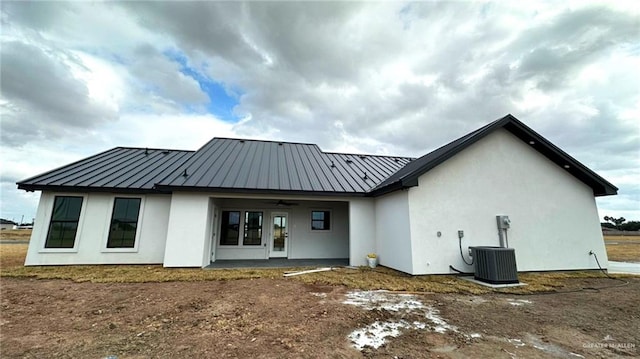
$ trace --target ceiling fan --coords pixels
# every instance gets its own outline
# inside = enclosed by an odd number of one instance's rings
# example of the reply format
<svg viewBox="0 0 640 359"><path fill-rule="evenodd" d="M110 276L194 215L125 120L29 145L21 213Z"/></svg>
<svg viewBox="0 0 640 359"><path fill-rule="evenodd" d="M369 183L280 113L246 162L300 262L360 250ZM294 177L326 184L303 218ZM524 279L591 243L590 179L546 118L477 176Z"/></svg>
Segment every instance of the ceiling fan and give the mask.
<svg viewBox="0 0 640 359"><path fill-rule="evenodd" d="M276 201L270 201L266 202L266 203L278 206L279 207L283 207L296 206L300 204L298 203L285 201L283 200L280 200Z"/></svg>

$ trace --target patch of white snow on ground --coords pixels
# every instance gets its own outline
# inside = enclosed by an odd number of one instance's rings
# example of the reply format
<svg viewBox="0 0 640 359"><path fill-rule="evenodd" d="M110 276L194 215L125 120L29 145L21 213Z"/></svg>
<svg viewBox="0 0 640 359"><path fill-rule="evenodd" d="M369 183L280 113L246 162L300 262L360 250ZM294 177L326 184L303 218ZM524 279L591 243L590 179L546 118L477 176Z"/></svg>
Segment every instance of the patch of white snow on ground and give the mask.
<svg viewBox="0 0 640 359"><path fill-rule="evenodd" d="M309 294L311 294L311 295L323 298L326 298L327 296L327 294L325 293L319 292L321 293L315 292L313 292Z"/></svg>
<svg viewBox="0 0 640 359"><path fill-rule="evenodd" d="M514 338L516 339L507 339L507 341L511 344L512 344L516 347L522 347L526 345L521 339L520 339Z"/></svg>
<svg viewBox="0 0 640 359"><path fill-rule="evenodd" d="M436 326L432 329L439 333L444 333L449 330L457 332L457 327L451 325L444 320L439 314L439 310L432 307L426 307L425 317L432 322Z"/></svg>
<svg viewBox="0 0 640 359"><path fill-rule="evenodd" d="M571 356L575 356L581 358L585 358L584 356L576 353L570 352L569 355Z"/></svg>
<svg viewBox="0 0 640 359"><path fill-rule="evenodd" d="M342 303L361 307L368 310L377 309L391 311L401 311L399 310L410 312L416 309L421 309L425 306L411 294L396 294L381 290L377 291L353 291L346 294L347 299Z"/></svg>
<svg viewBox="0 0 640 359"><path fill-rule="evenodd" d="M426 328L427 327L426 323L415 321L411 324L417 329L421 329L421 330Z"/></svg>
<svg viewBox="0 0 640 359"><path fill-rule="evenodd" d="M397 322L383 322L377 321L363 328L357 329L347 336L354 344L357 349L361 350L366 346L377 348L385 343L385 338L390 336L392 337L396 337L400 335L400 329L409 327L408 323L403 321Z"/></svg>
<svg viewBox="0 0 640 359"><path fill-rule="evenodd" d="M439 310L430 306L426 306L413 295L409 294L398 294L385 291L354 291L346 294L346 299L343 303L360 307L367 310L385 310L393 312L412 313L416 313L422 315L427 319L429 323L418 321L410 323L403 320L398 321L390 320L386 322L382 322L378 321L365 327L354 330L348 337L354 343L354 347L360 350L366 346L377 348L385 343L385 337L396 337L401 334L401 329L413 329L422 330L426 329L434 331L438 333L444 333L450 330L456 332L458 327L448 324L440 315Z"/></svg>
<svg viewBox="0 0 640 359"><path fill-rule="evenodd" d="M527 304L532 304L533 302L529 300L519 299L507 299L507 302L512 305L515 306L521 306Z"/></svg>

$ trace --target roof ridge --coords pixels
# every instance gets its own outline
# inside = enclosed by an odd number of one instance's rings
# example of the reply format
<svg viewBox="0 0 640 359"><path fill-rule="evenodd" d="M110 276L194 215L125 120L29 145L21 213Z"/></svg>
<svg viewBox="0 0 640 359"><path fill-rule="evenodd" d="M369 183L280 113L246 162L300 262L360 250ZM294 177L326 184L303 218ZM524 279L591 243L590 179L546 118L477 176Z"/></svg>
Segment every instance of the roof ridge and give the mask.
<svg viewBox="0 0 640 359"><path fill-rule="evenodd" d="M397 155L386 155L366 153L341 152L337 151L326 151L322 150L318 144L314 143L297 142L281 140L268 140L256 139L244 138L222 137L214 137L209 141L218 140L249 141L267 143L288 144L297 145L301 145L317 147L321 153L328 154L340 154L358 156L367 156L384 157L395 158L414 159L418 157L416 157Z"/></svg>
<svg viewBox="0 0 640 359"><path fill-rule="evenodd" d="M285 144L304 145L314 146L319 148L318 144L312 143L296 142L280 140L266 140L258 139L244 138L222 137L215 137L210 140L222 139L220 140L226 140L243 141L241 142L248 141L257 142Z"/></svg>
<svg viewBox="0 0 640 359"><path fill-rule="evenodd" d="M114 149L118 148L122 149L141 150L163 151L168 151L187 152L196 152L196 150L183 150L179 149L163 148L142 147L126 146L118 146L113 148Z"/></svg>
<svg viewBox="0 0 640 359"><path fill-rule="evenodd" d="M363 156L378 157L393 158L414 159L419 158L417 157L406 156L394 155L384 155L365 153L350 153L344 152L330 151L324 152L326 151L322 151L322 153L327 154L338 154L342 155Z"/></svg>

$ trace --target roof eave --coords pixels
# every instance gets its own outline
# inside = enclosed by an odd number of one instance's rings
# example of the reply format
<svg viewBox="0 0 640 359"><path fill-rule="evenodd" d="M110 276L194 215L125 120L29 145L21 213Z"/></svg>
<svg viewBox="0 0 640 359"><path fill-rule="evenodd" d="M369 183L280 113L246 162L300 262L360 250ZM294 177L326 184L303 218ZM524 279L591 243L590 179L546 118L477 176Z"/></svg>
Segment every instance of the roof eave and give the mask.
<svg viewBox="0 0 640 359"><path fill-rule="evenodd" d="M171 192L197 192L220 193L253 194L258 195L264 194L273 195L292 195L315 196L325 196L336 197L340 196L345 197L363 197L368 194L364 192L345 192L323 191L295 190L263 189L232 188L210 187L188 186L176 186L156 184L155 189Z"/></svg>
<svg viewBox="0 0 640 359"><path fill-rule="evenodd" d="M595 196L600 196L617 195L618 188L593 171L533 130L525 125L514 117L502 127L524 142L534 146L537 151L581 181L591 187ZM544 145L541 148L540 144ZM532 145L530 141L534 142Z"/></svg>
<svg viewBox="0 0 640 359"><path fill-rule="evenodd" d="M380 196L399 190L401 190L408 187L403 185L403 181L399 179L399 181L394 182L387 185L383 187L375 188L368 192L366 194L367 197L376 197Z"/></svg>
<svg viewBox="0 0 640 359"><path fill-rule="evenodd" d="M45 185L34 185L17 182L17 188L29 192L39 191L62 192L85 193L91 192L114 193L124 193L147 194L153 193L162 194L170 193L158 189L148 188L129 188L107 187L97 187L75 186Z"/></svg>

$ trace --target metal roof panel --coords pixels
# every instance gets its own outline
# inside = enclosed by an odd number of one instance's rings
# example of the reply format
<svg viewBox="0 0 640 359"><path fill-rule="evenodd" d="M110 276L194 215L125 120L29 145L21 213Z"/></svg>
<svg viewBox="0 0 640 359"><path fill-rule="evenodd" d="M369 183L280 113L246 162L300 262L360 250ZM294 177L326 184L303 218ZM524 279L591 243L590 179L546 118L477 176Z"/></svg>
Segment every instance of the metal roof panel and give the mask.
<svg viewBox="0 0 640 359"><path fill-rule="evenodd" d="M50 188L54 188L58 190L76 190L80 189L87 190L95 189L116 191L121 190L153 190L155 184L163 179L170 172L175 171L178 163L182 163L195 152L188 151L117 147L109 150L25 180L18 182L18 188L28 190L40 190Z"/></svg>

